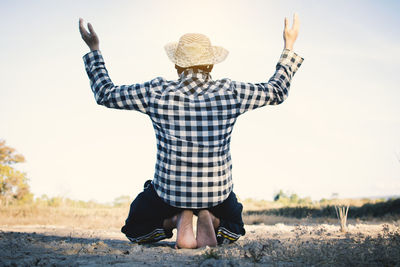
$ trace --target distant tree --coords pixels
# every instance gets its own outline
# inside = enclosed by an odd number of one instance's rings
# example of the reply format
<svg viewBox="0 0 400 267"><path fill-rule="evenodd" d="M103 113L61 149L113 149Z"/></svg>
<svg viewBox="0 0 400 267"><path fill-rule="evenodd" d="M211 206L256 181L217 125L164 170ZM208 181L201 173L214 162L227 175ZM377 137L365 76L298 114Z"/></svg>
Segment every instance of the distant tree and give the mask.
<svg viewBox="0 0 400 267"><path fill-rule="evenodd" d="M313 201L312 200L310 197L306 197L302 198L299 198L297 202L299 204L312 204Z"/></svg>
<svg viewBox="0 0 400 267"><path fill-rule="evenodd" d="M300 200L299 196L296 194L294 193L290 195L290 202L293 203L298 203Z"/></svg>
<svg viewBox="0 0 400 267"><path fill-rule="evenodd" d="M28 202L32 200L33 196L30 192L29 187L27 183L28 180L25 173L19 171L14 168L13 165L19 163L25 162L23 155L17 153L15 149L10 147L6 145L4 140L0 140L0 205L7 205L14 202L20 202L18 203Z"/></svg>
<svg viewBox="0 0 400 267"><path fill-rule="evenodd" d="M274 195L274 201L280 203L284 205L301 204L311 204L312 202L311 198L309 197L301 198L295 193L286 193L282 190L279 191L279 192Z"/></svg>
<svg viewBox="0 0 400 267"><path fill-rule="evenodd" d="M281 190L276 194L275 193L274 200L275 201L277 201L288 198L287 194L283 192L285 191Z"/></svg>

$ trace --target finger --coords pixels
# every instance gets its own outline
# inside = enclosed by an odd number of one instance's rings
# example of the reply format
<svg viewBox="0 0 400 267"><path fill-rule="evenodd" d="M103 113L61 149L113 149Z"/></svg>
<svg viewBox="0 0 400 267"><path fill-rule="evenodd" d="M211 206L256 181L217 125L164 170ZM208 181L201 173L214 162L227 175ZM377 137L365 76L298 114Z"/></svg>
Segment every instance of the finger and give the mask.
<svg viewBox="0 0 400 267"><path fill-rule="evenodd" d="M285 17L284 22L284 29L286 30L288 27L289 21L288 23L288 19L289 18Z"/></svg>
<svg viewBox="0 0 400 267"><path fill-rule="evenodd" d="M293 20L293 24L292 29L294 30L298 30L300 26L299 18L297 13L294 13Z"/></svg>
<svg viewBox="0 0 400 267"><path fill-rule="evenodd" d="M81 33L84 28L83 25L83 19L81 18L79 18L79 29Z"/></svg>
<svg viewBox="0 0 400 267"><path fill-rule="evenodd" d="M88 23L88 28L91 35L96 35L95 31L94 30L92 25L90 24L92 23Z"/></svg>
<svg viewBox="0 0 400 267"><path fill-rule="evenodd" d="M81 17L79 20L79 30L83 38L85 35L85 37L88 36L88 32L86 30L83 25L83 20Z"/></svg>

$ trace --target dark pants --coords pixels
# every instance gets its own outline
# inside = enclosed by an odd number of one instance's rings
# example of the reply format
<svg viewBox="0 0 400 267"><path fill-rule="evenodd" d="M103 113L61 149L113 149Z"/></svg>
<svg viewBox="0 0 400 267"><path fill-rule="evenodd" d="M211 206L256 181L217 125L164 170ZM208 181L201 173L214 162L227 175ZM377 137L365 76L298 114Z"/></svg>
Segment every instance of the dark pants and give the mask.
<svg viewBox="0 0 400 267"><path fill-rule="evenodd" d="M163 229L163 221L183 211L183 209L171 206L164 202L157 194L152 184L149 181L145 183L145 189L136 198L131 204L129 214L124 225L121 230L127 237L131 241L135 243L149 243L172 237L172 230ZM220 225L216 231L216 236L218 244L231 243L237 240L240 236L245 235L244 225L242 219L242 204L238 202L235 194L231 192L227 199L218 205L207 209L216 217L220 219ZM195 215L200 209L192 209Z"/></svg>

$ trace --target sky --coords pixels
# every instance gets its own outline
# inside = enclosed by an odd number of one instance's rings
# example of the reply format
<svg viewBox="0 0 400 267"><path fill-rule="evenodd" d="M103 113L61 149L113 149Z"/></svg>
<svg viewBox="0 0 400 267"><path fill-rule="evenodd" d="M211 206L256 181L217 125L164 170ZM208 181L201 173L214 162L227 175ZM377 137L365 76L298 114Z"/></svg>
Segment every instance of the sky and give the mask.
<svg viewBox="0 0 400 267"><path fill-rule="evenodd" d="M280 189L317 200L337 194L344 198L391 196L400 194L400 77L398 73L400 57L400 30L400 1L263 1L193 1L189 0L107 1L14 1L2 0L0 4L0 123L0 138L25 156L27 162L14 167L27 173L31 190L36 196L47 195L102 202L111 202L120 195L127 195L133 198L142 190L144 181L153 177L156 154L155 136L149 117L138 112L107 109L96 104L85 72L82 56L90 50L80 38L78 27L79 16L92 24L100 39L100 45L111 79L118 85L145 82L159 76L170 80L177 79L177 75L163 48L166 43L177 41L181 35L190 32L199 32L209 36L213 44L225 47L230 53L225 61L215 66L212 72L213 79L229 78L234 80L253 83L267 81L273 74L283 46L282 34L284 17L292 18L294 11L299 14L301 25L294 51L304 58L304 63L294 76L288 99L282 105L263 107L240 116L234 128L231 143L234 189L240 199L251 198L271 200Z"/></svg>

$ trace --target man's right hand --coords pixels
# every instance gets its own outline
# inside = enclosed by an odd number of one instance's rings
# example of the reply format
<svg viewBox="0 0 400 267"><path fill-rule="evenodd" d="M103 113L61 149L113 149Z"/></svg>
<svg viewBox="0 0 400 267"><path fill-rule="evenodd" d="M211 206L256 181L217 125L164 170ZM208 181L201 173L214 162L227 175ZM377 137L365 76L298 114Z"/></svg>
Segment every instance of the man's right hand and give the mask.
<svg viewBox="0 0 400 267"><path fill-rule="evenodd" d="M92 26L89 22L88 25L89 32L84 28L83 24L83 20L81 17L79 20L79 30L82 38L88 46L89 47L91 51L98 50L99 50L99 39Z"/></svg>
<svg viewBox="0 0 400 267"><path fill-rule="evenodd" d="M284 25L284 33L283 31L284 45L285 49L293 50L293 47L298 35L300 24L297 13L295 13L293 19L293 23L292 28L289 28L289 22L288 18L285 18Z"/></svg>

